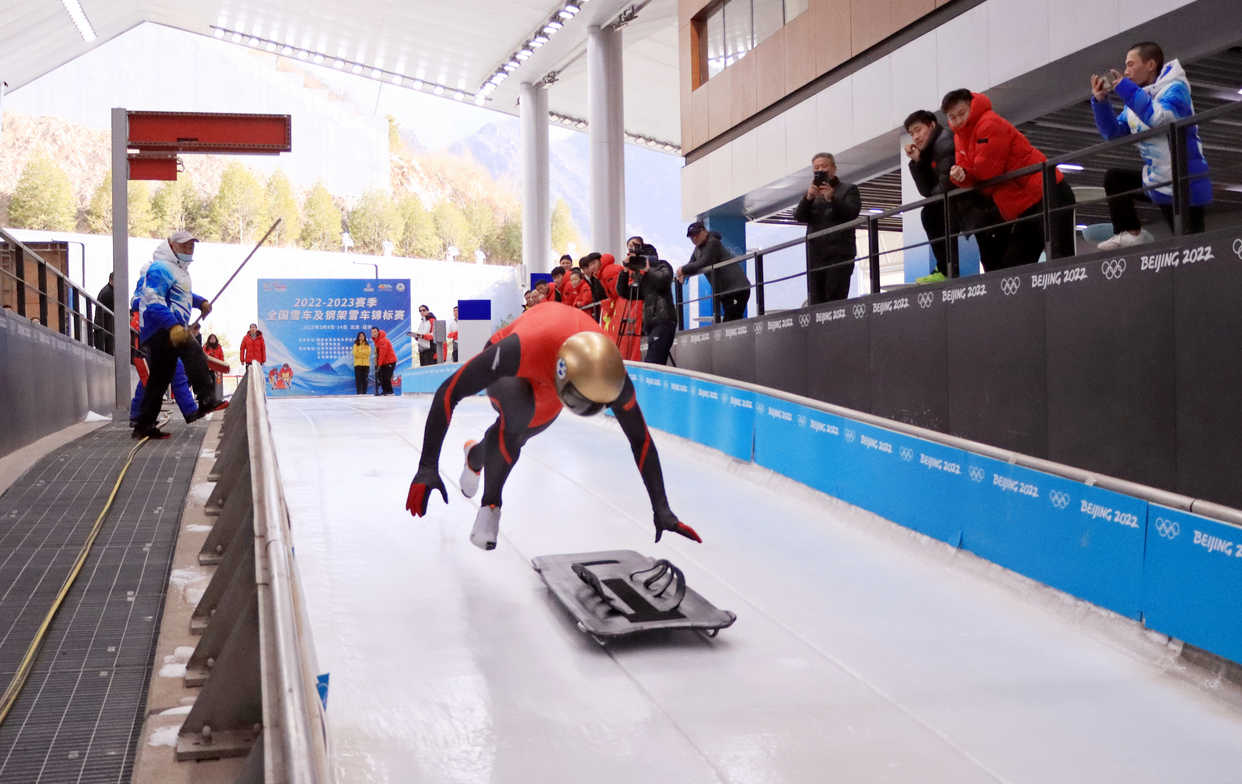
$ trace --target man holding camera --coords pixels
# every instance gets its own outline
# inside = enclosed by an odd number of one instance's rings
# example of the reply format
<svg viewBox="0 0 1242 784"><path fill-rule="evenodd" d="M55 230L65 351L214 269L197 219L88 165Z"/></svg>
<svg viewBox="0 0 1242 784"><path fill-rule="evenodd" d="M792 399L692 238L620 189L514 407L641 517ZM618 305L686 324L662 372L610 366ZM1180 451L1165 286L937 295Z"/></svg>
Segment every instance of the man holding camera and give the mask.
<svg viewBox="0 0 1242 784"><path fill-rule="evenodd" d="M861 197L856 185L842 182L837 177L835 159L830 153L820 152L812 158L813 182L794 211L794 220L807 225L808 235L855 220L861 212ZM844 230L807 240L806 244L808 301L810 306L848 298L850 282L854 269L853 262L856 256L855 230Z"/></svg>
<svg viewBox="0 0 1242 784"><path fill-rule="evenodd" d="M719 267L713 267L728 258L719 233L708 231L702 222L695 222L688 227L687 236L696 245L690 261L676 272L678 283L683 282L687 276L701 272L707 276L714 302L719 304L712 309L720 316L722 322L743 319L750 296L750 283L740 264L736 262Z"/></svg>
<svg viewBox="0 0 1242 784"><path fill-rule="evenodd" d="M677 311L673 299L671 285L675 274L669 262L658 259L655 249L649 245L644 244L630 251L616 282L616 290L621 299L642 301L642 323L649 342L644 361L652 364L663 365L667 363L676 330Z"/></svg>

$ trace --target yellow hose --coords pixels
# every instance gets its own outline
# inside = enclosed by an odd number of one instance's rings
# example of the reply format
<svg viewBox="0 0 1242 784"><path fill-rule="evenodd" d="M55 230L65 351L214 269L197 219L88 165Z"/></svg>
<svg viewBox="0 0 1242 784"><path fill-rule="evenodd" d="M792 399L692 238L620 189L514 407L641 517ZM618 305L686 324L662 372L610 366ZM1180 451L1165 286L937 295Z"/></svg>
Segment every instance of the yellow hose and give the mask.
<svg viewBox="0 0 1242 784"><path fill-rule="evenodd" d="M2 724L13 706L32 669L52 620L81 570L100 531L119 490L121 483L137 452L149 439L144 437L130 452L127 460L118 477L105 506L99 515L62 587L37 632L20 666L6 690L0 703L0 724Z"/></svg>

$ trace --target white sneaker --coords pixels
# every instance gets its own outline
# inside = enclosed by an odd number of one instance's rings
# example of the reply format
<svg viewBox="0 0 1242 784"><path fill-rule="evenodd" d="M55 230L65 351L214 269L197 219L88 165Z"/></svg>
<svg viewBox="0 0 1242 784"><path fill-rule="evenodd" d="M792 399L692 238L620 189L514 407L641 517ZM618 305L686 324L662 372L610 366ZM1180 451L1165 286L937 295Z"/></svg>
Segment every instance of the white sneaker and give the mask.
<svg viewBox="0 0 1242 784"><path fill-rule="evenodd" d="M471 543L483 550L489 551L495 548L498 537L500 514L500 507L487 505L480 508L474 527L470 536Z"/></svg>
<svg viewBox="0 0 1242 784"><path fill-rule="evenodd" d="M477 443L475 440L466 440L464 447L465 459L459 483L463 495L468 498L472 498L477 491L479 483L481 472L477 472L470 468L468 459L470 451Z"/></svg>
<svg viewBox="0 0 1242 784"><path fill-rule="evenodd" d="M1122 232L1115 235L1110 239L1103 242L1098 245L1098 250L1109 251L1113 251L1128 247L1136 246L1153 242L1154 238L1146 229L1142 229L1137 236L1128 232Z"/></svg>

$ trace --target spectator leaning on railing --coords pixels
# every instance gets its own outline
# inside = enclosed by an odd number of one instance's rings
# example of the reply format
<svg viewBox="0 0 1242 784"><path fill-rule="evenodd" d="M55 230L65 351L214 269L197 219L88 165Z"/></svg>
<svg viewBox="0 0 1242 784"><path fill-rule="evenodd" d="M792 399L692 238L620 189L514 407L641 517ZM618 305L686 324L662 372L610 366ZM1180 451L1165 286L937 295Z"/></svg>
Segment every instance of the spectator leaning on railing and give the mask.
<svg viewBox="0 0 1242 784"><path fill-rule="evenodd" d="M948 175L955 162L955 151L952 133L940 125L933 113L925 110L917 110L906 118L904 127L912 140L904 150L909 159L908 167L919 193L926 198L946 193L955 188ZM943 202L932 202L921 209L921 220L936 262L935 270L926 276L917 278L916 283L934 283L948 279L948 261L957 255L957 238L946 243L945 206ZM954 233L960 231L960 222L957 218L959 204L954 202Z"/></svg>
<svg viewBox="0 0 1242 784"><path fill-rule="evenodd" d="M807 225L807 233L811 234L857 219L861 210L861 199L857 186L839 181L834 157L830 153L820 152L812 158L813 181L795 209L794 220ZM844 230L808 240L806 246L807 268L808 306L847 298L856 255L855 231Z"/></svg>
<svg viewBox="0 0 1242 784"><path fill-rule="evenodd" d="M1126 56L1124 74L1111 70L1111 77L1091 76L1092 106L1097 127L1104 139L1112 139L1171 123L1194 114L1189 82L1177 59L1165 63L1161 46L1151 41L1132 45ZM1105 174L1104 187L1109 199L1109 212L1115 235L1098 246L1102 250L1115 250L1152 241L1153 236L1142 227L1134 203L1136 198L1155 202L1172 228L1172 162L1167 136L1157 136L1137 143L1145 165L1141 172L1133 169L1109 169ZM1212 202L1212 187L1208 178L1203 176L1191 181L1189 209L1184 219L1185 233L1203 233L1205 206ZM1207 175L1208 169L1196 125L1186 128L1187 160L1189 175ZM1115 91L1125 104L1119 116L1115 114L1108 96ZM1147 188L1146 194L1116 195Z"/></svg>
<svg viewBox="0 0 1242 784"><path fill-rule="evenodd" d="M676 271L676 278L680 284L687 276L702 273L706 275L712 291L713 302L719 302L720 321L729 321L743 318L750 296L749 281L739 262L715 268L710 267L726 260L729 256L722 243L720 234L707 230L703 223L695 222L688 227L687 235L696 246L689 262Z"/></svg>
<svg viewBox="0 0 1242 784"><path fill-rule="evenodd" d="M995 112L987 96L960 89L947 93L940 106L954 134L956 163L950 171L950 179L959 187L970 187L981 182L1046 161L1046 157L1030 143L1022 133ZM1045 243L1042 217L1043 183L1039 171L982 188L983 192L992 197L1003 221L1023 220L997 230L1005 240L1004 254L992 263L986 258L982 259L986 270L1008 268L1037 262ZM1074 227L1072 209L1064 209L1053 214L1053 258L1069 256L1074 253ZM1060 171L1055 171L1052 208L1072 206L1075 202L1073 193Z"/></svg>

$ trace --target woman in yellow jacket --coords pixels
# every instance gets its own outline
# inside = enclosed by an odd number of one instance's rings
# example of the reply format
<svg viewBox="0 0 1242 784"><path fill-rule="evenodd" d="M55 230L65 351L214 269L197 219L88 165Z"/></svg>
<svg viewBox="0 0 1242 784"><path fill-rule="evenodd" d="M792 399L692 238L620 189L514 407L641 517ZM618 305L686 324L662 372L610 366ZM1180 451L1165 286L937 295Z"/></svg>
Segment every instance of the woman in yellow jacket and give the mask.
<svg viewBox="0 0 1242 784"><path fill-rule="evenodd" d="M362 395L367 393L370 368L371 347L364 332L359 332L353 346L353 352L356 383L356 393Z"/></svg>

